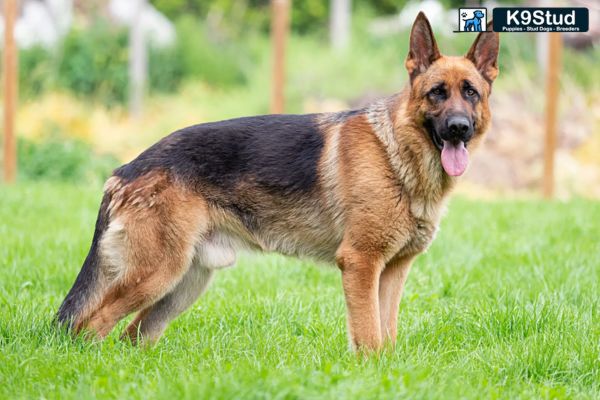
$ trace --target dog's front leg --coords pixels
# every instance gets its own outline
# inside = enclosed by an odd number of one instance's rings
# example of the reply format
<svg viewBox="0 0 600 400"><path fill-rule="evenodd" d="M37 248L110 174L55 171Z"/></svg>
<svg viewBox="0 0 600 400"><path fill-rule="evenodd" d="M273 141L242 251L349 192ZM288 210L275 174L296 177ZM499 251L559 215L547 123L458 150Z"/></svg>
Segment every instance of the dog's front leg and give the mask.
<svg viewBox="0 0 600 400"><path fill-rule="evenodd" d="M383 261L377 257L349 248L343 248L338 252L337 261L338 265L342 272L342 280L347 308L348 331L352 348L359 351L367 351L378 350L382 343L379 306L379 278L384 265Z"/></svg>
<svg viewBox="0 0 600 400"><path fill-rule="evenodd" d="M396 257L386 264L385 268L381 275L379 285L379 293L380 311L382 339L394 345L396 341L397 331L397 323L398 311L405 283L412 263L415 257L414 255L406 256Z"/></svg>

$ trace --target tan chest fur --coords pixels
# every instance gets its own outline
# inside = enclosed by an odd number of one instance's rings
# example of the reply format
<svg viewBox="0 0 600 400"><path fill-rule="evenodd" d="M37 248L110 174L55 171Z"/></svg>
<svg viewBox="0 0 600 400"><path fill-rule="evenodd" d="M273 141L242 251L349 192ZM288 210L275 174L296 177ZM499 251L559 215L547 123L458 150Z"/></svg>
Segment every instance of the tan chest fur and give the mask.
<svg viewBox="0 0 600 400"><path fill-rule="evenodd" d="M408 198L408 209L413 221L413 227L407 245L398 252L403 255L411 255L420 253L426 250L434 239L439 227L440 221L446 209L447 196L453 185L453 180L444 174L441 166L439 153L431 145L428 139L411 125L412 117L407 114L402 93L399 96L386 102L386 109L395 109L393 116L393 129L382 130L378 129L374 131L380 140L394 144L386 147L389 162L397 177L401 181L404 188L404 196ZM381 110L384 106L380 105L377 109Z"/></svg>

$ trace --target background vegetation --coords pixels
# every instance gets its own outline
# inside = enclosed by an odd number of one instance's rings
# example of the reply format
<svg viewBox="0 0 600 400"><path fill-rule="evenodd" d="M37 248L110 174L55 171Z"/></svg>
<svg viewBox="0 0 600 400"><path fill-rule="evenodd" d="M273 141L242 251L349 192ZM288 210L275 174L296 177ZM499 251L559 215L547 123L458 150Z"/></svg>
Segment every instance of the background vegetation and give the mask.
<svg viewBox="0 0 600 400"><path fill-rule="evenodd" d="M68 151L81 152L80 159L97 159L126 161L157 139L182 126L200 122L268 112L271 67L269 38L266 24L269 18L268 1L237 1L155 0L154 4L174 21L177 39L171 47L150 46L147 112L134 123L127 116L126 103L129 87L127 68L128 40L127 32L98 14L75 26L60 45L49 50L38 47L22 50L20 56L20 96L22 103L19 132L28 142L39 142L38 151L50 150L52 155L45 157L56 165L64 160L63 171L73 168L70 156L55 156L62 150L52 145L62 138L69 143L81 143ZM333 52L327 45L328 1L293 1L292 32L289 38L286 111L293 113L311 112L356 106L371 98L388 95L399 90L405 83L404 58L407 51L407 30L382 36L373 34L370 28L373 19L401 9L405 2L380 1L354 2L352 44L345 52ZM503 35L501 50L501 76L495 98L508 94L513 97L526 92L536 93L544 85L534 49L534 35ZM565 49L563 86L571 90L567 97L580 97L585 105L600 102L600 49L582 52ZM448 54L464 53L472 41L472 35L453 35L448 28L436 27L440 47ZM109 169L97 168L94 160L86 173L74 172L69 179L101 181ZM528 103L531 129L538 129L540 125L535 114L542 111L544 106L541 96L534 96ZM21 158L21 177L45 179L48 174L33 173L28 158ZM580 153L588 160L600 148L600 136L595 135ZM600 126L600 120L586 121L587 125ZM580 128L566 127L568 134ZM571 109L569 116L584 111ZM24 156L31 150L21 149Z"/></svg>
<svg viewBox="0 0 600 400"><path fill-rule="evenodd" d="M211 2L196 0L154 0L153 4L175 22L177 38L175 45L165 48L150 47L150 92L175 92L183 81L198 80L217 88L242 87L255 78L263 60L268 57L268 26L256 20L269 21L269 0L220 0ZM58 49L48 50L38 47L23 50L20 55L21 94L27 99L54 89L65 89L79 96L99 101L108 106L123 104L128 95L127 55L128 51L127 32L97 16L87 26L74 28ZM396 53L395 64L388 64L387 69L396 70L397 64L403 61L405 44L398 39L404 35L381 37L370 34L367 26L371 18L396 12L402 9L407 1L376 0L367 3L355 2L353 44L348 61L358 55L373 61L382 57L381 49L393 46ZM293 2L292 21L293 40L323 42L327 37L329 1L309 0L300 2ZM508 36L503 41L501 61L503 69L514 66L514 60L518 60L518 67L536 62L532 48L534 36L521 35L517 38ZM572 74L576 82L582 86L599 85L594 66L600 59L600 51L593 51L586 55L569 54L566 58L567 72ZM452 44L472 40L454 36L448 41ZM446 0L447 5L459 6L462 1ZM324 52L320 56L330 62L331 58ZM210 13L220 15L211 20ZM373 89L379 89L375 82Z"/></svg>

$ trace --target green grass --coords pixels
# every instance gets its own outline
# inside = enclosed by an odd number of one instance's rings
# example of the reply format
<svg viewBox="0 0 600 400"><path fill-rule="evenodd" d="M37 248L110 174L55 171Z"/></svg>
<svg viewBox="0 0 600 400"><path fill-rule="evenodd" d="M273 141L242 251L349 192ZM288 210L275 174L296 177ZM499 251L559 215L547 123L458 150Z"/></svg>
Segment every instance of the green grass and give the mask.
<svg viewBox="0 0 600 400"><path fill-rule="evenodd" d="M600 249L600 204L583 200L541 203L528 201L488 202L454 199L431 250L419 258L410 275L400 312L398 344L394 351L364 360L348 352L345 328L345 315L339 272L334 268L312 266L311 262L272 256L243 256L236 267L219 273L207 294L170 326L159 345L143 350L118 341L116 331L103 343L90 344L55 332L49 322L77 273L89 245L100 189L43 184L29 184L12 187L0 187L0 398L169 398L325 398L330 399L365 398L600 398L600 321L599 317Z"/></svg>

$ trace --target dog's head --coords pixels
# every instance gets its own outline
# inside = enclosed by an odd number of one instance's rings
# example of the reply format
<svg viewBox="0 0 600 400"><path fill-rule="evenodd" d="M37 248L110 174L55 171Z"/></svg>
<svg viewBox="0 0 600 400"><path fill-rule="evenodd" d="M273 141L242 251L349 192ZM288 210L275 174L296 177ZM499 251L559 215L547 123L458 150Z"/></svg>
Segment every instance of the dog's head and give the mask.
<svg viewBox="0 0 600 400"><path fill-rule="evenodd" d="M468 163L468 150L477 146L488 127L490 120L488 101L493 82L498 74L497 60L499 48L499 35L495 32L480 32L467 54L463 57L448 57L440 54L430 24L423 13L419 13L412 28L409 53L405 64L409 74L411 87L409 110L431 142L440 152L442 166L448 175L454 176L463 175Z"/></svg>
<svg viewBox="0 0 600 400"><path fill-rule="evenodd" d="M484 17L484 13L480 10L475 10L473 15L475 16L473 17L480 19Z"/></svg>

